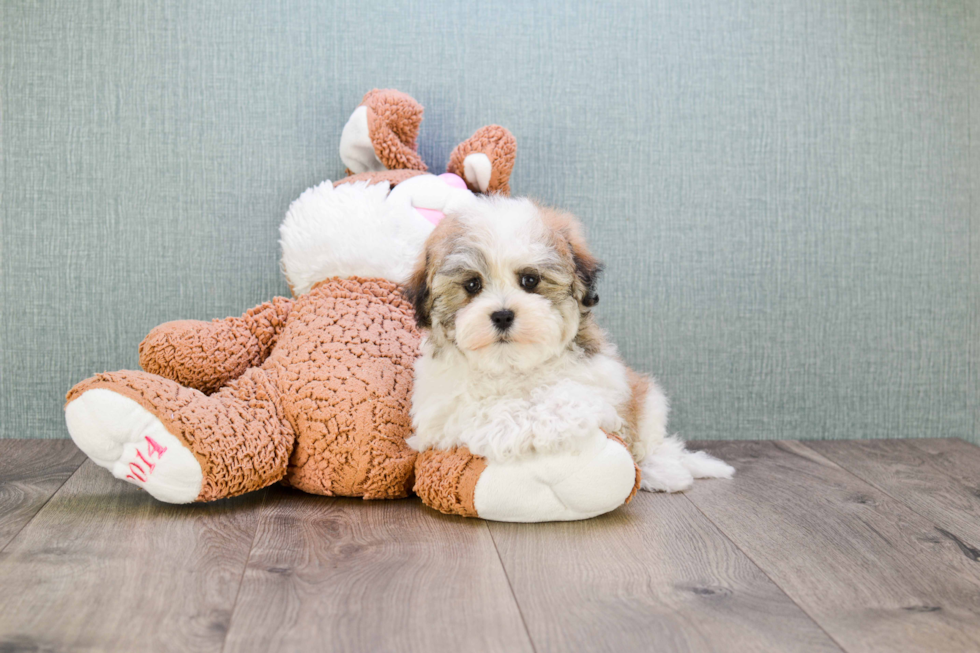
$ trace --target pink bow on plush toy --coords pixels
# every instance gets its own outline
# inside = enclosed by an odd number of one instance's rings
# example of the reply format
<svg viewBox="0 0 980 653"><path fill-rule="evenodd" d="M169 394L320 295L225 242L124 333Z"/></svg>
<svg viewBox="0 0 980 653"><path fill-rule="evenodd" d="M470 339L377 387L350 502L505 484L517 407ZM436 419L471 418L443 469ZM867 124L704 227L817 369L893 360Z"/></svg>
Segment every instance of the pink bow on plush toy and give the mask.
<svg viewBox="0 0 980 653"><path fill-rule="evenodd" d="M440 210L431 208L425 208L415 205L414 209L433 225L437 225L445 217L445 213ZM457 175L450 173L445 173L437 177L452 188L462 189L466 190L466 182Z"/></svg>

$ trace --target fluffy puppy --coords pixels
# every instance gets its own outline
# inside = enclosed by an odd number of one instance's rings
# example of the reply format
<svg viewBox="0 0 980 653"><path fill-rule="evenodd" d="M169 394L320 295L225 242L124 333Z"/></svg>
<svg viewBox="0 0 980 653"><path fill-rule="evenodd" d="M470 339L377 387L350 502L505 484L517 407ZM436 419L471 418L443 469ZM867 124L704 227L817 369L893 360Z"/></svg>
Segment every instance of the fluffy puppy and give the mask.
<svg viewBox="0 0 980 653"><path fill-rule="evenodd" d="M416 368L412 414L416 434L408 442L417 450L466 446L474 454L503 462L538 452L570 451L600 428L623 439L642 471L642 489L673 492L689 488L695 478L730 478L734 471L729 465L702 452L688 452L679 440L666 436L668 400L654 380L629 370L593 319L592 309L598 301L596 284L602 265L590 252L578 221L570 214L538 206L530 200L497 196L477 199L447 216L428 237L420 260L406 287L419 325L426 333Z"/></svg>

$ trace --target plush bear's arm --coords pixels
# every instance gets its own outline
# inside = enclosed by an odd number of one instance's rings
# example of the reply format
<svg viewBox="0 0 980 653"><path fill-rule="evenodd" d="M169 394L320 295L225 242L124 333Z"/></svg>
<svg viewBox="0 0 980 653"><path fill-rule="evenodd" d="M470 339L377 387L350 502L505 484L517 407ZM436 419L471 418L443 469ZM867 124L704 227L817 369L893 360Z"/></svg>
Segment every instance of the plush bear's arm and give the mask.
<svg viewBox="0 0 980 653"><path fill-rule="evenodd" d="M562 521L584 519L608 512L630 501L639 487L640 473L625 445L618 437L597 430L580 451L537 455L511 462L488 462L484 457L472 455L465 446L446 451L428 450L420 453L416 461L415 491L426 505L443 513L501 521L524 522Z"/></svg>
<svg viewBox="0 0 980 653"><path fill-rule="evenodd" d="M210 322L187 320L168 322L153 329L139 346L140 364L145 371L165 377L208 394L212 393L253 366L260 365L270 353L293 305L290 299L278 298L251 309L240 317L231 317Z"/></svg>

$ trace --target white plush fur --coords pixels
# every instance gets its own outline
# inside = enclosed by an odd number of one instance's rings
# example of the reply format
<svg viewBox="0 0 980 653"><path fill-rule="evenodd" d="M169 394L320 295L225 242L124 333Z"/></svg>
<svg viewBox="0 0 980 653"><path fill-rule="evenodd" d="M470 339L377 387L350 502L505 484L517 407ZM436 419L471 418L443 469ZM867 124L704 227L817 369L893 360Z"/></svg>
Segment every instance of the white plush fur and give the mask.
<svg viewBox="0 0 980 653"><path fill-rule="evenodd" d="M291 204L280 228L283 271L295 295L305 294L316 283L332 277L380 277L401 284L411 271L425 240L435 226L414 210L415 206L443 211L461 207L474 198L469 191L454 189L435 175L421 175L400 183L391 192L386 182L375 184L360 182L343 184L335 188L329 180L307 190Z"/></svg>
<svg viewBox="0 0 980 653"><path fill-rule="evenodd" d="M574 298L525 292L519 285L520 269L539 268L560 258L550 251L551 241L536 206L525 200L498 198L478 201L457 216L463 226L465 247L447 257L450 270L471 265L483 276L483 290L454 314L445 327L434 316L433 335L423 342L421 359L417 360L412 413L416 433L409 444L419 450L463 446L494 463L522 461L534 455L582 451L601 429L624 437L642 472L644 490L679 491L689 488L694 478L731 477L733 468L707 454L687 452L679 440L666 437L668 403L662 390L652 379L639 415L637 434L624 431L624 416L632 395L627 370L611 344L605 343L597 353L586 353L573 342L582 319L578 302ZM514 326L503 335L493 327L489 315L506 308L515 312ZM433 294L450 285L436 278Z"/></svg>
<svg viewBox="0 0 980 653"><path fill-rule="evenodd" d="M380 277L400 283L408 275L425 239L434 227L414 211L408 202L388 202L389 189L387 183L370 185L364 182L344 184L335 188L329 180L306 191L290 205L280 229L283 271L296 296L307 293L315 283L336 276Z"/></svg>

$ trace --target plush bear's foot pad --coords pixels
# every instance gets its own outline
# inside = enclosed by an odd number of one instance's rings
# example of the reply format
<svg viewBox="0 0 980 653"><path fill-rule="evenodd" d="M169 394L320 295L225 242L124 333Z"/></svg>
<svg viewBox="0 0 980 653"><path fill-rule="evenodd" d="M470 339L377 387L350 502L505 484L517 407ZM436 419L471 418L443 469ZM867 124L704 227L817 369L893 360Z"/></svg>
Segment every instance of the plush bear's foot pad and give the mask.
<svg viewBox="0 0 980 653"><path fill-rule="evenodd" d="M635 466L631 455L622 444L599 431L582 451L539 455L523 461L504 463L488 463L477 483L474 495L475 508L481 518L498 521L521 522L564 521L587 519L614 510L625 503L632 494L636 480Z"/></svg>
<svg viewBox="0 0 980 653"><path fill-rule="evenodd" d="M69 403L65 408L68 430L75 444L97 464L107 469L116 477L141 487L158 500L169 503L189 503L195 501L201 492L203 477L201 466L192 452L175 436L166 429L159 419L135 401L106 388L96 388L86 391Z"/></svg>

